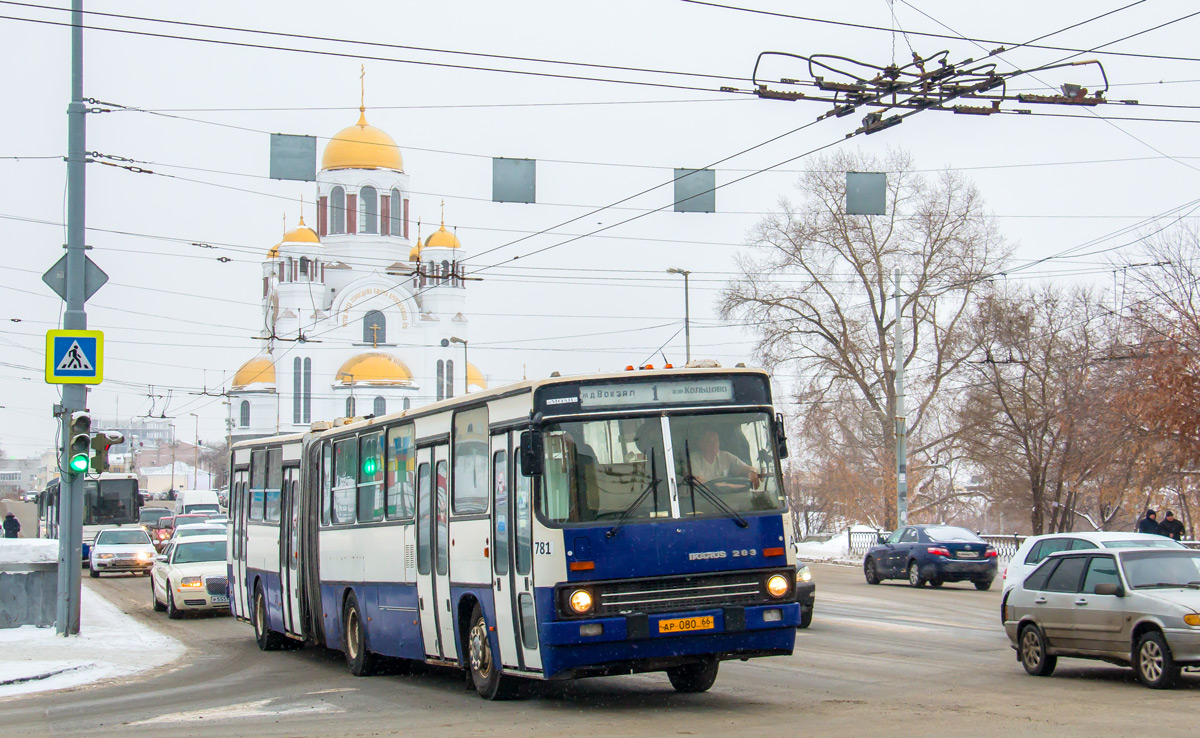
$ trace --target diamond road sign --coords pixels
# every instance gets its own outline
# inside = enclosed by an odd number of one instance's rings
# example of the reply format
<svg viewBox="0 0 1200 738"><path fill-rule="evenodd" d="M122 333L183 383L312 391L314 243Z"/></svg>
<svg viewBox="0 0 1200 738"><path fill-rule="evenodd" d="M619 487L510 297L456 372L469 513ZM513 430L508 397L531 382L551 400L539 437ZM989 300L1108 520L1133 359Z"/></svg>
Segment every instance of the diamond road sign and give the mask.
<svg viewBox="0 0 1200 738"><path fill-rule="evenodd" d="M66 286L67 258L65 255L43 275L42 279L63 301L67 300ZM84 279L85 290L84 301L90 299L108 280L108 275L93 262L85 256Z"/></svg>
<svg viewBox="0 0 1200 738"><path fill-rule="evenodd" d="M49 330L46 335L46 353L45 376L47 383L64 384L100 384L103 378L103 332L87 330Z"/></svg>

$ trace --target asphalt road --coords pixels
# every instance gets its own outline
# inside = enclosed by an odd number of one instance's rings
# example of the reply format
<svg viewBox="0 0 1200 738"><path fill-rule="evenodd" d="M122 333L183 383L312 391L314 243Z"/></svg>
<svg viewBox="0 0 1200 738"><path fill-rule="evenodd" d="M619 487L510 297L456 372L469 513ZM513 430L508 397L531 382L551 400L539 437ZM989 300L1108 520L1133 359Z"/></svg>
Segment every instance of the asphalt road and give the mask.
<svg viewBox="0 0 1200 738"><path fill-rule="evenodd" d="M724 663L716 684L707 694L678 695L662 673L540 685L525 700L490 704L466 689L460 672L438 669L355 678L347 673L341 654L320 649L263 653L255 647L250 627L225 616L200 616L173 622L151 611L148 579L121 576L86 582L125 610L189 645L192 650L176 666L105 686L0 701L0 735L139 736L143 735L260 736L486 735L491 736L741 736L825 734L836 736L957 735L1154 736L1194 734L1200 676L1189 675L1179 690L1158 693L1138 685L1130 670L1089 661L1063 660L1052 678L1030 678L1021 669L998 622L999 591L977 592L968 584L914 590L900 583L866 586L857 568L816 565L817 612L811 629L799 632L794 656Z"/></svg>

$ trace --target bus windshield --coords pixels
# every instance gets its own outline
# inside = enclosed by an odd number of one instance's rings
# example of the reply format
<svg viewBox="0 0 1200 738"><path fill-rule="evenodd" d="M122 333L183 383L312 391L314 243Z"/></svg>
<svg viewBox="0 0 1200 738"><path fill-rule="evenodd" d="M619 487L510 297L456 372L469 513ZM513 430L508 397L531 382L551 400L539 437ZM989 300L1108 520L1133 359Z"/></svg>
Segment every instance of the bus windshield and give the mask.
<svg viewBox="0 0 1200 738"><path fill-rule="evenodd" d="M84 486L85 506L84 525L104 525L133 523L137 521L140 508L140 499L137 479L103 479L98 481L87 481Z"/></svg>
<svg viewBox="0 0 1200 738"><path fill-rule="evenodd" d="M549 426L544 433L545 454L544 475L539 495L539 511L552 523L571 523L664 518L672 517L668 475L674 474L679 492L679 510L682 517L720 515L780 510L783 506L769 416L764 413L726 413L669 416L671 454L668 458L661 416L565 422Z"/></svg>

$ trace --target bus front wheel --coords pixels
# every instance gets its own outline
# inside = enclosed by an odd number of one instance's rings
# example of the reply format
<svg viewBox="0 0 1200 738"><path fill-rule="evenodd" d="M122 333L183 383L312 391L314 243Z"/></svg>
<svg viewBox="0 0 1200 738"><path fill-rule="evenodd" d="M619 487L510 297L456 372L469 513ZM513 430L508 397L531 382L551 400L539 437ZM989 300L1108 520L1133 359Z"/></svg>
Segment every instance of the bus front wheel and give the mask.
<svg viewBox="0 0 1200 738"><path fill-rule="evenodd" d="M488 626L481 607L475 603L470 621L471 625L468 636L469 667L473 685L480 696L489 700L508 700L516 696L518 686L515 678L502 674L500 665L496 661L497 654L492 650L488 633Z"/></svg>
<svg viewBox="0 0 1200 738"><path fill-rule="evenodd" d="M698 693L706 691L713 686L719 669L719 661L714 660L674 667L667 670L668 678L676 691L682 693Z"/></svg>
<svg viewBox="0 0 1200 738"><path fill-rule="evenodd" d="M365 630L365 626L355 594L351 592L346 599L343 612L343 630L344 652L349 670L354 676L367 676L374 672L376 659L374 654L369 651Z"/></svg>

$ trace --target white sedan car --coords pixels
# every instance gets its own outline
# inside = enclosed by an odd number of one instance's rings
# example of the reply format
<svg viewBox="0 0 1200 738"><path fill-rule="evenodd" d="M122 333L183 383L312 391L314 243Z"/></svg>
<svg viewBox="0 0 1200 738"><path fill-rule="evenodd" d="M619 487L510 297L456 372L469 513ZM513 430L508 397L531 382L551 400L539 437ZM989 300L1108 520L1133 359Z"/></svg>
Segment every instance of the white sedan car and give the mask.
<svg viewBox="0 0 1200 738"><path fill-rule="evenodd" d="M157 559L151 572L152 601L154 610L167 612L171 619L179 618L185 610L228 610L226 548L226 536L194 536L171 542Z"/></svg>
<svg viewBox="0 0 1200 738"><path fill-rule="evenodd" d="M145 574L154 564L155 550L147 532L140 527L106 529L100 531L91 545L89 559L89 575L94 578L105 572L126 572Z"/></svg>
<svg viewBox="0 0 1200 738"><path fill-rule="evenodd" d="M1163 548L1176 550L1186 548L1181 544L1164 536L1131 532L1107 531L1061 533L1029 537L1024 541L1010 561L1003 574L1003 592L1007 593L1022 582L1043 560L1053 553L1061 551L1078 551L1102 548L1115 549L1141 547Z"/></svg>

